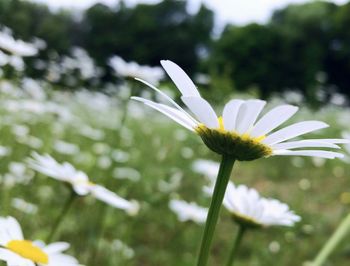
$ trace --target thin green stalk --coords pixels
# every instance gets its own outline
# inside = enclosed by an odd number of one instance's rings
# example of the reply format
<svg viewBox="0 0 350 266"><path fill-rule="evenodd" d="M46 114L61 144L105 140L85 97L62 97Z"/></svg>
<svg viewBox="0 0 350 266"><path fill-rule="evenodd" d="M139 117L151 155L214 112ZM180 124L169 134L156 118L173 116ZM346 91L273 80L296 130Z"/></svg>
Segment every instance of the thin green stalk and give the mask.
<svg viewBox="0 0 350 266"><path fill-rule="evenodd" d="M324 264L329 256L335 249L337 246L343 239L347 234L349 232L350 226L350 212L343 220L331 237L326 243L313 261L310 266L320 266Z"/></svg>
<svg viewBox="0 0 350 266"><path fill-rule="evenodd" d="M243 236L246 231L246 229L244 226L240 225L239 226L238 231L235 239L233 245L229 258L227 264L227 266L233 266L234 264L235 259L237 254L238 249L241 243Z"/></svg>
<svg viewBox="0 0 350 266"><path fill-rule="evenodd" d="M223 200L227 185L229 181L235 159L229 156L223 156L217 178L213 194L209 210L201 243L200 250L197 262L197 266L206 266L208 261L210 249L211 244L218 219L220 210Z"/></svg>
<svg viewBox="0 0 350 266"><path fill-rule="evenodd" d="M47 243L51 242L53 238L58 230L60 225L63 221L68 212L76 198L78 197L72 189L71 193L70 197L69 197L64 205L60 214L56 220L56 221L50 233L47 238Z"/></svg>

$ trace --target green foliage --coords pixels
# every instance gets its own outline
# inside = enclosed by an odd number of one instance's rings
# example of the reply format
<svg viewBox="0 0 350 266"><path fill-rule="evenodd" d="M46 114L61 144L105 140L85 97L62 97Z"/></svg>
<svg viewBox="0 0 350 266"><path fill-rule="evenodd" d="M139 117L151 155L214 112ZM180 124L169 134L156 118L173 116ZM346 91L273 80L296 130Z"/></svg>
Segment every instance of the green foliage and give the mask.
<svg viewBox="0 0 350 266"><path fill-rule="evenodd" d="M265 25L252 24L241 27L227 26L220 39L216 42L212 59L213 64L220 70L229 70L231 76L238 88L245 90L252 86L257 86L260 90L262 97L266 97L277 91L282 91L288 89L298 89L303 91L309 101L316 101L315 96L318 89L336 88L345 94L350 95L348 89L349 81L346 77L349 72L350 50L345 44L349 38L348 28L350 24L349 17L349 5L339 6L327 2L318 1L300 5L290 5L274 13L269 23ZM323 81L317 77L321 74L326 77Z"/></svg>
<svg viewBox="0 0 350 266"><path fill-rule="evenodd" d="M46 239L54 220L58 215L69 192L60 182L26 169L26 174L33 178L22 183L22 175L14 179L6 178L11 162L23 163L34 149L41 154L48 153L60 162L68 161L80 170L86 172L92 181L105 186L128 199L138 199L141 204L140 214L130 218L122 211L109 207L104 235L100 250L95 257L101 214L105 205L91 197L80 198L73 206L54 241L68 241L71 245L69 253L77 257L83 265L121 266L146 265L190 266L195 264L203 227L191 222L180 222L168 206L170 199L178 197L208 207L210 199L203 194L201 186L209 184L204 176L193 171L190 166L197 159L203 158L219 161L218 157L203 144L199 137L156 113L145 108L142 117L130 106L126 125L121 131L119 125L124 107L116 98L105 98L99 94L89 93L83 97L80 93L59 93L58 89L42 101L24 98L39 106L48 103L62 107L59 113L34 113L25 109L14 111L11 107L14 102L21 103L22 98L13 98L5 93L0 94L0 112L2 120L0 145L11 148L12 153L1 157L0 216L12 215L20 221L27 239ZM263 196L276 198L287 203L303 220L292 228L271 228L247 233L240 250L237 265L253 265L264 266L279 265L288 266L303 265L304 261L312 259L328 238L344 214L349 212L349 176L350 166L339 160L319 160L307 158L273 157L248 163L236 162L231 181L256 188ZM224 265L237 229L228 213L222 209L214 240L210 264L214 266ZM337 136L346 128L336 122L350 110L330 107L320 112L313 112L303 108L290 123L310 119L323 120L331 125L330 129L323 130L313 138ZM348 265L349 245L344 245L332 256L329 265L343 266ZM25 213L9 203L14 198L20 198L37 206L37 213ZM77 145L80 151L73 154L63 154L57 151L54 144L58 139ZM114 172L126 167L132 168L142 175L137 182L127 179L118 179L123 176ZM96 139L80 134L85 126L103 132L103 137ZM135 253L131 259L115 243L116 238L128 245ZM27 135L15 133L14 127L28 128ZM42 140L42 146L34 148L32 138ZM73 115L68 121L59 115L67 112ZM111 165L100 164L106 157L111 159ZM109 103L101 106L101 97Z"/></svg>
<svg viewBox="0 0 350 266"><path fill-rule="evenodd" d="M128 60L134 60L142 64L158 65L160 60L165 58L173 60L187 69L195 70L198 66L198 55L201 50L207 50L210 42L210 36L213 26L213 13L203 5L196 15L189 14L186 8L186 1L179 1L167 0L155 5L140 4L132 8L127 8L122 2L114 9L108 7L101 4L96 5L87 10L84 17L83 24L86 29L85 36L86 47L99 62L105 62L110 56L115 54L120 55Z"/></svg>
<svg viewBox="0 0 350 266"><path fill-rule="evenodd" d="M34 36L45 40L50 50L54 50L59 53L67 53L71 46L75 44L72 40L74 29L74 21L72 16L73 15L66 11L62 11L58 13L51 13L47 6L26 1L14 0L0 0L0 24L8 27L14 31L14 35L22 39L30 41Z"/></svg>
<svg viewBox="0 0 350 266"><path fill-rule="evenodd" d="M228 73L235 82L236 87L243 89L247 89L253 86L259 86L262 96L266 96L270 93L280 88L280 80L278 77L283 73L280 68L283 58L273 53L268 53L265 51L275 51L278 55L283 55L283 48L279 40L279 35L273 30L266 26L255 24L251 24L244 27L238 27L230 26L226 28L216 45L213 56L213 64L218 66L218 72ZM275 78L271 79L272 74Z"/></svg>
<svg viewBox="0 0 350 266"><path fill-rule="evenodd" d="M80 46L86 49L104 70L103 82L114 81L106 60L115 53L128 61L133 60L141 64L158 65L161 59L172 59L191 74L201 71L210 74L212 82L205 93L215 100L218 90L228 95L237 90L244 91L257 90L263 99L274 93L292 89L296 89L303 92L309 102L317 104L319 100L316 96L321 89L328 96L335 90L349 96L350 48L349 17L350 3L339 6L329 2L319 1L304 4L290 5L274 12L269 22L265 25L253 24L242 26L227 25L221 36L215 41L212 36L214 25L214 16L212 11L203 5L195 14L189 13L186 7L186 1L167 0L154 4L139 4L133 7L127 7L123 1L112 7L101 4L96 4L77 16L70 11L64 10L53 13L44 5L21 0L0 0L0 24L10 27L18 38L30 41L34 35L47 41L48 49L41 52L39 57L46 60L53 55L63 55L68 53L72 46ZM27 74L36 77L43 75L31 67L27 67Z"/></svg>

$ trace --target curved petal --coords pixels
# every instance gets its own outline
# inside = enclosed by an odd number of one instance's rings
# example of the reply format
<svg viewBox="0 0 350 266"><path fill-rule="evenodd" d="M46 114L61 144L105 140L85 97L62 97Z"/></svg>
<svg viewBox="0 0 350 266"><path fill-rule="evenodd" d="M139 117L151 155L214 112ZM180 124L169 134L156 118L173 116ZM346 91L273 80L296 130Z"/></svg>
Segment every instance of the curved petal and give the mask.
<svg viewBox="0 0 350 266"><path fill-rule="evenodd" d="M58 242L50 244L43 248L43 250L46 252L44 253L51 254L60 253L68 249L69 249L70 245L69 243L63 242Z"/></svg>
<svg viewBox="0 0 350 266"><path fill-rule="evenodd" d="M176 109L163 104L159 104L146 99L141 98L137 97L132 97L132 99L142 102L148 106L162 113L184 127L192 131L194 131L194 127L198 125L189 119L187 115Z"/></svg>
<svg viewBox="0 0 350 266"><path fill-rule="evenodd" d="M238 133L243 134L250 130L259 115L266 103L265 101L259 100L249 100L245 102L244 102L240 108L238 114L236 124L236 129Z"/></svg>
<svg viewBox="0 0 350 266"><path fill-rule="evenodd" d="M195 115L199 121L209 128L218 128L219 124L217 116L215 112L209 103L204 99L200 97L181 97L182 100L187 106Z"/></svg>
<svg viewBox="0 0 350 266"><path fill-rule="evenodd" d="M58 253L60 254L51 254L49 257L49 265L44 265L40 264L40 266L63 266L61 265L68 266L84 266L80 264L79 264L78 260L75 258L69 255Z"/></svg>
<svg viewBox="0 0 350 266"><path fill-rule="evenodd" d="M346 144L350 143L350 140L346 139L311 139L307 141L315 141L324 142L336 144Z"/></svg>
<svg viewBox="0 0 350 266"><path fill-rule="evenodd" d="M318 121L305 121L297 123L296 123L284 128L277 131L266 137L262 142L268 145L272 145L283 141L289 139L314 131L320 129L328 127L326 123Z"/></svg>
<svg viewBox="0 0 350 266"><path fill-rule="evenodd" d="M138 213L139 209L139 203L133 200L129 201L121 197L115 193L101 186L97 185L96 185L92 188L91 193L95 198L100 200L108 204L113 207L124 210L130 215L134 215Z"/></svg>
<svg viewBox="0 0 350 266"><path fill-rule="evenodd" d="M12 217L8 217L7 219L8 225L8 232L12 240L22 240L24 239L22 230L20 225L16 219Z"/></svg>
<svg viewBox="0 0 350 266"><path fill-rule="evenodd" d="M90 190L90 186L89 184L79 183L73 184L75 183L71 183L72 186L75 193L80 196L87 196L85 195L89 194Z"/></svg>
<svg viewBox="0 0 350 266"><path fill-rule="evenodd" d="M300 140L302 141L298 141L286 142L273 145L272 146L273 149L287 149L304 148L308 147L308 148L312 147L325 148L331 148L340 149L340 147L339 146L332 143L318 141L310 140Z"/></svg>
<svg viewBox="0 0 350 266"><path fill-rule="evenodd" d="M18 260L22 260L22 258L20 256L13 252L4 248L1 248L0 246L0 260L3 260L7 262L8 263L18 263Z"/></svg>
<svg viewBox="0 0 350 266"><path fill-rule="evenodd" d="M291 105L283 105L274 108L264 115L255 125L251 133L251 137L256 137L264 135L270 132L277 127L286 121L296 113L298 109L299 108Z"/></svg>
<svg viewBox="0 0 350 266"><path fill-rule="evenodd" d="M225 106L223 112L223 117L224 127L227 131L231 131L235 130L236 122L239 109L244 102L243 100L234 99L234 100L229 101Z"/></svg>
<svg viewBox="0 0 350 266"><path fill-rule="evenodd" d="M343 158L344 156L343 154L335 152L318 150L300 150L296 151L284 150L277 150L273 152L274 155L278 155L295 156L305 156L318 157L330 159L339 158Z"/></svg>
<svg viewBox="0 0 350 266"><path fill-rule="evenodd" d="M165 93L160 90L151 84L146 81L139 78L135 78L135 80L137 80L141 82L155 91L165 98L168 101L175 107L180 111L187 115L192 121L196 123L199 121L197 121L190 115L178 104L170 97ZM139 98L141 97L131 97L131 99Z"/></svg>
<svg viewBox="0 0 350 266"><path fill-rule="evenodd" d="M200 97L200 95L195 85L189 77L178 65L173 62L169 60L161 60L161 64L165 70L182 94L184 96L191 96Z"/></svg>

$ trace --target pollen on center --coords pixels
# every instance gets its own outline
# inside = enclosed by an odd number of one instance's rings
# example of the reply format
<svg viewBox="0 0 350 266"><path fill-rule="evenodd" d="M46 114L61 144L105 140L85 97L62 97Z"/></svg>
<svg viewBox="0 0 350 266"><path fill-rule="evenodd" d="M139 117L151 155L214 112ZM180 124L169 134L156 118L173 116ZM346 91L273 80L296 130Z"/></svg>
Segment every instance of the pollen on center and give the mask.
<svg viewBox="0 0 350 266"><path fill-rule="evenodd" d="M219 118L218 116L219 130L220 131L224 132L225 130L224 125L224 121L222 116L220 116Z"/></svg>

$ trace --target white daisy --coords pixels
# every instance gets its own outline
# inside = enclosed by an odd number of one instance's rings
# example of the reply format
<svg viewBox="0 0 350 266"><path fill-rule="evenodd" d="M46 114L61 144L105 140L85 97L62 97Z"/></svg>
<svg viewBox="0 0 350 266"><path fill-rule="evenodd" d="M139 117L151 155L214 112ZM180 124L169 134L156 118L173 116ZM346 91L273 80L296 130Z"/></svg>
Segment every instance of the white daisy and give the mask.
<svg viewBox="0 0 350 266"><path fill-rule="evenodd" d="M229 182L224 198L223 203L225 207L232 215L236 222L245 226L254 227L264 227L276 225L287 226L292 226L297 222L301 220L301 218L289 209L288 205L274 199L265 198L261 197L255 189L249 188L244 185L235 186L232 182ZM208 193L212 193L213 189L207 187L203 190Z"/></svg>
<svg viewBox="0 0 350 266"><path fill-rule="evenodd" d="M126 62L125 60L118 56L114 56L110 58L108 63L115 72L116 75L126 77L138 77L147 80L152 83L158 84L160 80L164 79L164 71L159 67L144 66L132 61L130 62Z"/></svg>
<svg viewBox="0 0 350 266"><path fill-rule="evenodd" d="M154 102L140 97L132 97L132 99L142 102L150 107L159 111L186 128L200 135L206 145L212 150L220 154L231 156L238 160L253 160L262 157L266 157L274 155L283 155L314 156L332 159L338 157L344 157L341 153L331 151L315 149L299 149L302 148L340 148L335 144L348 143L348 141L341 139L315 139L292 141L287 141L313 131L328 127L326 123L318 121L305 121L293 124L284 128L273 131L285 122L297 112L298 108L291 105L282 105L274 108L258 119L266 102L258 99L248 100L243 100L235 99L230 101L225 105L222 116L218 117L211 105L204 99L201 96L193 82L179 66L172 62L167 60L160 61L163 67L182 94L181 99L184 103L194 115L194 117L187 112L166 94L144 80L137 79L147 85L164 97L172 106Z"/></svg>
<svg viewBox="0 0 350 266"><path fill-rule="evenodd" d="M194 161L192 165L192 169L193 171L203 175L211 181L213 182L216 180L217 174L219 170L220 164L214 161L202 159L198 159Z"/></svg>
<svg viewBox="0 0 350 266"><path fill-rule="evenodd" d="M193 202L189 203L185 201L181 200L172 199L169 203L169 208L177 215L178 219L182 222L191 220L199 224L205 223L207 217L208 209L203 207L198 206L197 204Z"/></svg>
<svg viewBox="0 0 350 266"><path fill-rule="evenodd" d="M36 266L34 265L42 266L76 266L81 265L74 257L61 253L69 248L69 244L64 242L58 242L47 245L40 244L39 242L34 242L24 239L21 227L15 218L12 217L0 218L0 259L6 262L8 266Z"/></svg>
<svg viewBox="0 0 350 266"><path fill-rule="evenodd" d="M133 215L137 214L139 209L139 205L137 201L128 201L102 186L90 182L88 177L85 173L74 168L70 163L66 162L59 164L55 159L48 155L40 155L36 153L33 153L31 158L28 161L31 168L43 174L58 180L69 183L72 187L76 194L83 196L90 194L96 198L116 208L125 210L128 214Z"/></svg>
<svg viewBox="0 0 350 266"><path fill-rule="evenodd" d="M32 44L31 43L27 43L21 40L15 40L12 35L10 31L7 29L3 29L0 33L0 49L2 49L14 55L21 56L21 57L32 56L36 55L38 53L38 49Z"/></svg>

